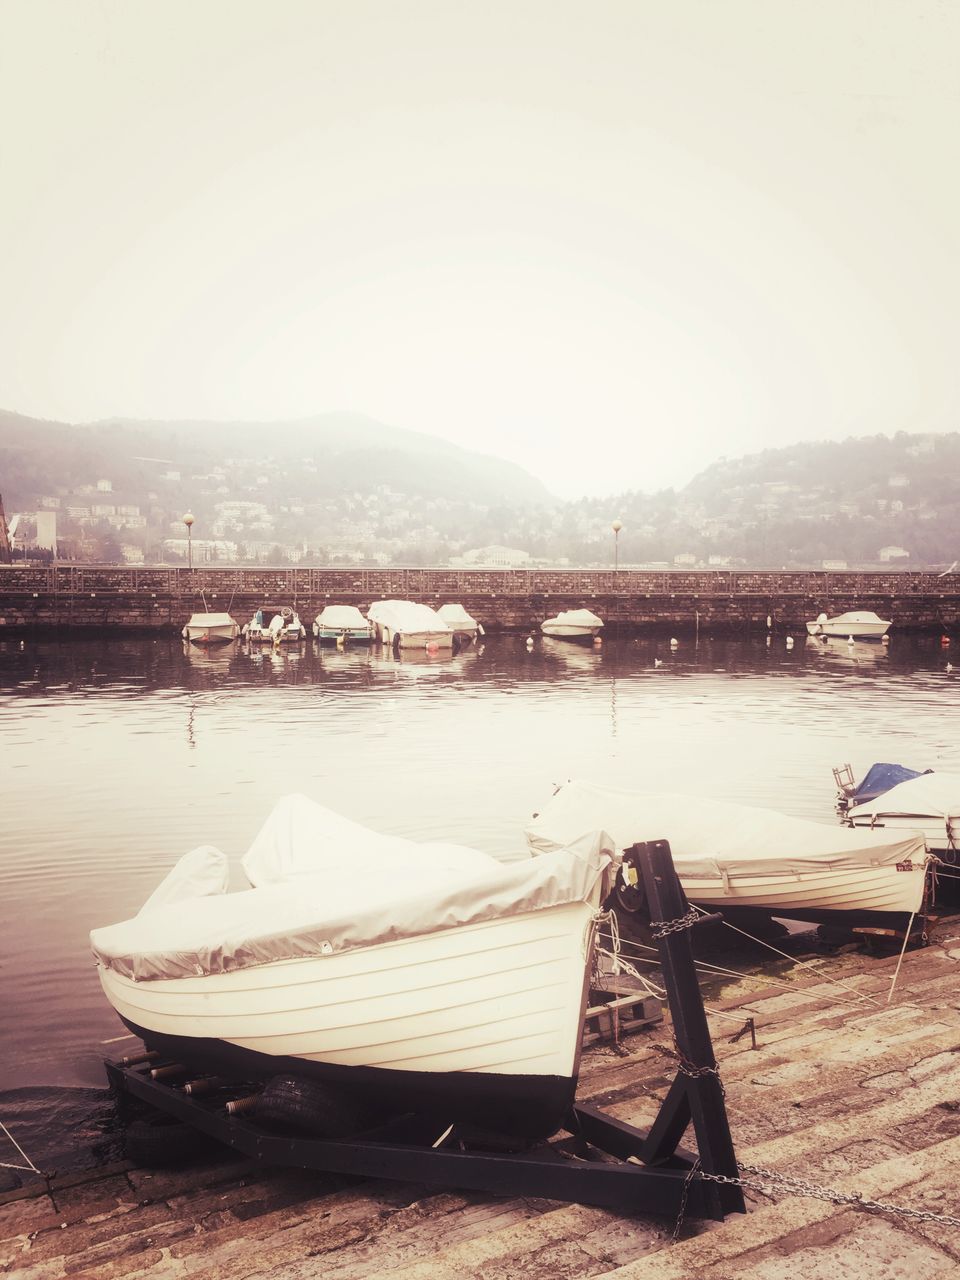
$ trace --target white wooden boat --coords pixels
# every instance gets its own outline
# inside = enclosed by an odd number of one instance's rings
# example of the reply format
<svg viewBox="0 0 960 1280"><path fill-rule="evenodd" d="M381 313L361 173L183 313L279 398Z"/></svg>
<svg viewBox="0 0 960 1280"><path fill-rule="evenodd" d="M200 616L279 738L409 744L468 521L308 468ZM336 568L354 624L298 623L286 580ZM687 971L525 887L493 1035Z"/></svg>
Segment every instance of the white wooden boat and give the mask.
<svg viewBox="0 0 960 1280"><path fill-rule="evenodd" d="M911 827L895 831L849 831L764 810L691 796L647 795L574 781L560 788L525 831L531 848L544 852L595 831L605 832L620 852L639 841L668 839L679 878L690 901L706 908L740 915L743 911L848 927L902 929L923 906L929 857L924 837Z"/></svg>
<svg viewBox="0 0 960 1280"><path fill-rule="evenodd" d="M951 864L960 860L960 775L932 771L915 776L846 808L844 820L850 827L882 834L894 839L906 832L921 832L930 851Z"/></svg>
<svg viewBox="0 0 960 1280"><path fill-rule="evenodd" d="M184 639L194 644L201 645L230 643L240 635L240 625L227 613L202 612L192 614L181 633Z"/></svg>
<svg viewBox="0 0 960 1280"><path fill-rule="evenodd" d="M257 610L253 617L242 629L242 636L253 642L264 642L278 644L286 642L296 642L306 637L306 631L295 609L288 606L264 606Z"/></svg>
<svg viewBox="0 0 960 1280"><path fill-rule="evenodd" d="M880 639L886 634L893 622L879 618L876 613L868 611L852 611L831 618L822 612L815 621L807 621L806 626L808 634L815 637L865 639Z"/></svg>
<svg viewBox="0 0 960 1280"><path fill-rule="evenodd" d="M399 649L417 648L431 650L449 650L453 648L454 632L435 610L426 605L416 602L397 600L381 600L373 603L368 610L368 618L374 626L376 640L382 644Z"/></svg>
<svg viewBox="0 0 960 1280"><path fill-rule="evenodd" d="M326 605L313 622L313 634L320 642L339 643L369 644L373 638L374 627L355 606L343 605Z"/></svg>
<svg viewBox="0 0 960 1280"><path fill-rule="evenodd" d="M446 603L441 606L437 613L454 633L456 638L467 643L472 642L479 633L483 634L480 624L458 603Z"/></svg>
<svg viewBox="0 0 960 1280"><path fill-rule="evenodd" d="M592 639L598 635L604 624L601 618L586 608L561 612L554 617L544 620L541 624L541 631L546 636L554 638L577 640Z"/></svg>
<svg viewBox="0 0 960 1280"><path fill-rule="evenodd" d="M243 861L254 887L240 893L226 893L226 858L209 847L186 856L137 918L90 934L104 992L126 1025L149 1046L197 1070L228 1071L246 1080L293 1072L401 1110L419 1110L534 1135L556 1129L574 1097L597 908L610 883L615 859L595 842L508 864L459 846L417 844L368 832L301 797L289 797L278 805Z"/></svg>

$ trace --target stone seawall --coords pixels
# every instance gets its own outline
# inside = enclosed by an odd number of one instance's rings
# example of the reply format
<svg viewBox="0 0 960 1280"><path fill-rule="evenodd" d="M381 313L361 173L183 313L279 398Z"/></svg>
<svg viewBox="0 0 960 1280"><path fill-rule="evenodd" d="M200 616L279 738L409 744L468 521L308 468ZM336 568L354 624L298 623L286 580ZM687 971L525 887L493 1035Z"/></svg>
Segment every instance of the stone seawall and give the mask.
<svg viewBox="0 0 960 1280"><path fill-rule="evenodd" d="M179 630L191 613L202 610L227 611L243 624L262 605L295 605L307 625L327 603L355 604L364 610L378 598L414 599L434 606L450 601L459 602L490 631L529 629L561 610L587 606L602 617L610 629L687 631L694 628L729 634L766 628L768 616L774 628L797 630L822 611L832 615L855 609L872 610L893 621L897 629L936 632L960 630L960 574L781 572L673 572L622 570L526 570L254 568L119 568L70 564L45 567L0 566L0 633L14 631Z"/></svg>

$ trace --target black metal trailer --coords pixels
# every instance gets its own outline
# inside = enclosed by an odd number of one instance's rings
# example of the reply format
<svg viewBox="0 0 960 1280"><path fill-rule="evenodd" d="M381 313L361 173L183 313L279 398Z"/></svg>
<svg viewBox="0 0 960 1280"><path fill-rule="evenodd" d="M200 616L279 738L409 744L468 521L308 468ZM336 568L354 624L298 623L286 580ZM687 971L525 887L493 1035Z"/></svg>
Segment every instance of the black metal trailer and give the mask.
<svg viewBox="0 0 960 1280"><path fill-rule="evenodd" d="M532 1144L453 1123L444 1130L435 1119L409 1114L339 1140L270 1131L255 1119L256 1098L245 1098L242 1084L189 1082L180 1069L149 1054L105 1063L109 1080L119 1096L136 1098L264 1164L288 1165L336 1173L419 1182L436 1186L487 1191L501 1195L528 1195L601 1206L621 1212L720 1219L727 1213L746 1211L740 1185L701 1179L699 1173L736 1179L738 1171L724 1103L724 1096L694 967L689 931L702 918L689 911L665 841L636 845L625 855L638 869L653 908L680 1067L650 1131L642 1131L584 1104L575 1104L564 1122L565 1138ZM680 1141L692 1122L699 1154L680 1148Z"/></svg>

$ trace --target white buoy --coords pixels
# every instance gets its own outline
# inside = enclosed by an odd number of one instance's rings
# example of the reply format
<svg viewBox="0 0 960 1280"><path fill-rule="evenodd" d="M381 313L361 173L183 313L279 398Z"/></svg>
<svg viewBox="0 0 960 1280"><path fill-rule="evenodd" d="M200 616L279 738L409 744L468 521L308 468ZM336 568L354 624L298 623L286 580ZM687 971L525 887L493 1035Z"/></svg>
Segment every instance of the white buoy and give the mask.
<svg viewBox="0 0 960 1280"><path fill-rule="evenodd" d="M771 636L768 634L766 637L766 646L769 647L771 646Z"/></svg>
<svg viewBox="0 0 960 1280"><path fill-rule="evenodd" d="M654 667L657 668L661 667L663 664L661 659L655 657L654 662Z"/></svg>
<svg viewBox="0 0 960 1280"><path fill-rule="evenodd" d="M786 636L786 648L791 649L794 645L794 638L791 636Z"/></svg>
<svg viewBox="0 0 960 1280"><path fill-rule="evenodd" d="M886 645L887 644L889 644L889 636L885 634L882 638L882 643Z"/></svg>
<svg viewBox="0 0 960 1280"><path fill-rule="evenodd" d="M679 645L679 641L675 638L671 638L670 642L670 648L673 650L677 649Z"/></svg>
<svg viewBox="0 0 960 1280"><path fill-rule="evenodd" d="M766 626L769 631L772 627L772 617L769 615L767 615L766 620Z"/></svg>
<svg viewBox="0 0 960 1280"><path fill-rule="evenodd" d="M946 665L946 670L948 673L953 671L953 664L949 662Z"/></svg>
<svg viewBox="0 0 960 1280"><path fill-rule="evenodd" d="M526 647L528 650L532 650L534 646L534 641L532 637L528 637L526 641Z"/></svg>

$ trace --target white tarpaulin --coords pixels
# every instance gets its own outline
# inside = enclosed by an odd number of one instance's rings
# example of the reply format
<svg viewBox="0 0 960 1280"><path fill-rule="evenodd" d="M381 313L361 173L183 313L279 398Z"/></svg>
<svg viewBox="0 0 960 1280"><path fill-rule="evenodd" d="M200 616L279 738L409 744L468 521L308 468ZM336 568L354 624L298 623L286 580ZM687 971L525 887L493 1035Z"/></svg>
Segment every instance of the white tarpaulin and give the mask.
<svg viewBox="0 0 960 1280"><path fill-rule="evenodd" d="M326 605L315 620L320 628L363 630L369 626L368 621L357 607L348 605Z"/></svg>
<svg viewBox="0 0 960 1280"><path fill-rule="evenodd" d="M227 891L229 879L229 867L226 855L214 847L206 844L183 855L146 901L138 914L142 916L160 907L202 897L222 894Z"/></svg>
<svg viewBox="0 0 960 1280"><path fill-rule="evenodd" d="M299 796L281 801L245 859L265 881L248 891L197 897L160 906L133 919L91 932L91 944L97 961L133 979L173 978L220 972L297 957L322 955L595 898L600 879L608 881L617 859L596 834L545 855L510 863L452 845L429 846L377 835L346 821Z"/></svg>
<svg viewBox="0 0 960 1280"><path fill-rule="evenodd" d="M851 820L861 820L873 817L940 818L952 822L960 821L960 775L932 771L903 782L869 801L848 809L846 817Z"/></svg>
<svg viewBox="0 0 960 1280"><path fill-rule="evenodd" d="M428 606L417 602L397 600L381 600L373 603L368 610L368 619L389 628L393 634L433 632L447 632L451 629L438 613Z"/></svg>
<svg viewBox="0 0 960 1280"><path fill-rule="evenodd" d="M576 781L565 784L544 806L525 832L530 847L544 853L600 832L621 852L636 842L668 840L679 875L694 878L753 876L760 874L798 874L816 867L834 869L892 865L909 861L922 864L927 855L923 837L915 833L854 830L793 818L771 811L690 796L649 795Z"/></svg>

